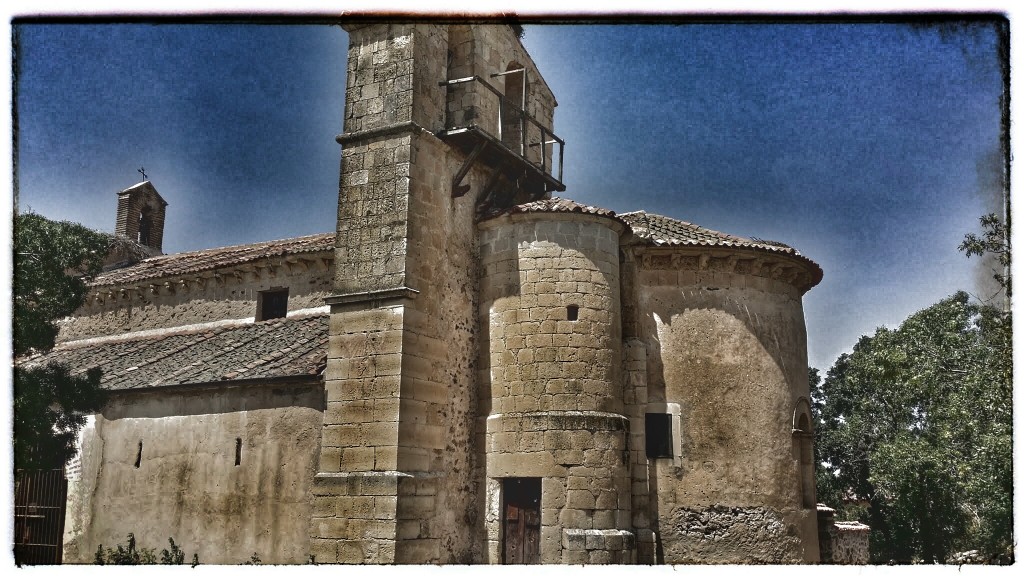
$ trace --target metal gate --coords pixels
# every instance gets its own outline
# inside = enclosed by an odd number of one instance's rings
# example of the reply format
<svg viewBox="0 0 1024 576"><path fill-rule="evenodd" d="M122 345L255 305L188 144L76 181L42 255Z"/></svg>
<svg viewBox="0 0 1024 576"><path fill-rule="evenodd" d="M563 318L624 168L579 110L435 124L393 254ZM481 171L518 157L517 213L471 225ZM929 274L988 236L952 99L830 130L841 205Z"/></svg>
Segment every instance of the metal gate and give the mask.
<svg viewBox="0 0 1024 576"><path fill-rule="evenodd" d="M16 471L14 489L14 549L15 561L18 565L51 564L60 564L62 560L64 524L68 483L63 468L53 470L24 470Z"/></svg>
<svg viewBox="0 0 1024 576"><path fill-rule="evenodd" d="M506 478L503 482L504 503L503 518L503 564L540 564L540 535L541 513L540 507L541 489L541 478Z"/></svg>

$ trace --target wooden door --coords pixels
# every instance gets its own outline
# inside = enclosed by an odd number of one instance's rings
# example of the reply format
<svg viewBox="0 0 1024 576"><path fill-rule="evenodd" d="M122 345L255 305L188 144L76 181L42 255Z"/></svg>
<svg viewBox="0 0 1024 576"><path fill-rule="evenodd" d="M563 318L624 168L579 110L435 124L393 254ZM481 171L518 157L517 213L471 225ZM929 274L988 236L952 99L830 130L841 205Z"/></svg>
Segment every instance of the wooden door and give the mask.
<svg viewBox="0 0 1024 576"><path fill-rule="evenodd" d="M540 564L540 533L541 517L540 512L541 478L508 478L503 481L504 506L503 513L503 564Z"/></svg>

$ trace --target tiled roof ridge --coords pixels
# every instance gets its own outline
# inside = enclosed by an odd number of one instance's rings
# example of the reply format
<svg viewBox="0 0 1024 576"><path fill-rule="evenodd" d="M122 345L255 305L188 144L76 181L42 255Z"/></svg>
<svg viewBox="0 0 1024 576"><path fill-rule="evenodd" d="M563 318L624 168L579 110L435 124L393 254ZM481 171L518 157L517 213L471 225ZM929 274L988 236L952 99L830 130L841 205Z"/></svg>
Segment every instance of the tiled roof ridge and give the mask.
<svg viewBox="0 0 1024 576"><path fill-rule="evenodd" d="M782 242L739 236L718 231L682 220L658 214L649 213L643 210L618 214L627 224L637 237L651 242L657 245L717 245L754 248L801 256L798 250ZM682 226L688 230L671 230L670 225ZM679 237L685 233L690 237L684 238Z"/></svg>
<svg viewBox="0 0 1024 576"><path fill-rule="evenodd" d="M335 231L316 234L221 247L208 248L199 250L150 257L128 266L100 273L87 283L91 286L106 286L124 282L139 281L164 276L182 275L240 264L255 259L295 254L331 250L333 246Z"/></svg>
<svg viewBox="0 0 1024 576"><path fill-rule="evenodd" d="M56 345L53 350L58 351L69 350L101 344L120 342L124 343L146 341L180 335L209 333L213 335L229 330L249 325L257 324L252 316L245 318L236 318L146 330L135 331L103 336L64 341ZM296 321L315 316L325 316L329 314L329 306L323 306L290 311L286 317L262 321L258 324L267 324L286 321ZM30 361L41 354L34 354L16 360L20 361Z"/></svg>
<svg viewBox="0 0 1024 576"><path fill-rule="evenodd" d="M616 213L611 210L578 202L571 199L554 196L549 198L537 200L513 206L510 210L513 213L547 212L582 213L609 217L616 219Z"/></svg>
<svg viewBox="0 0 1024 576"><path fill-rule="evenodd" d="M160 260L225 251L236 251L246 249L253 249L278 245L284 245L312 239L318 239L321 237L334 236L335 232L324 232L313 234L248 243L217 247L207 248L171 254L166 254L152 257L145 260L149 261Z"/></svg>

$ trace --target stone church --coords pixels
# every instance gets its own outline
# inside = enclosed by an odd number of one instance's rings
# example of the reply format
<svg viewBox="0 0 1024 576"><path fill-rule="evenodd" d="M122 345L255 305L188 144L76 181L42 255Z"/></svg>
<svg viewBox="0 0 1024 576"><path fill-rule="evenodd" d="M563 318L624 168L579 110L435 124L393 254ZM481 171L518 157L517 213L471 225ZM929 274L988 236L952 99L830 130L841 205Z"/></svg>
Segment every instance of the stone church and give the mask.
<svg viewBox="0 0 1024 576"><path fill-rule="evenodd" d="M80 458L75 465L65 528L65 562L90 562L98 545L115 545L133 531L141 546L161 548L169 537L206 563L241 563L257 552L264 563L626 563L813 563L819 556L802 295L822 279L822 269L788 245L723 233L644 211L618 213L570 200L561 177L562 142L552 125L556 100L511 26L496 24L361 21L344 25L350 37L337 226L331 233L169 255L160 254L167 203L148 180L119 193L115 230L155 256L117 254L92 282L86 305L62 323L58 347L30 363L58 360L85 370L99 365L112 399L83 432Z"/></svg>

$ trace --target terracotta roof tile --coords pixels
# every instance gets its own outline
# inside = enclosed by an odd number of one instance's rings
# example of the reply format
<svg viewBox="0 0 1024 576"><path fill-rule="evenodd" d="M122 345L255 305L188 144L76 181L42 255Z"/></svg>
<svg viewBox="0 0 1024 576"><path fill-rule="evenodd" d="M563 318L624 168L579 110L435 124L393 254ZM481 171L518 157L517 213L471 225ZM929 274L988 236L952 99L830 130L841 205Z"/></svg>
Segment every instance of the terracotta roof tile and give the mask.
<svg viewBox="0 0 1024 576"><path fill-rule="evenodd" d="M137 282L153 278L187 274L235 265L264 258L294 254L331 250L334 245L335 233L321 234L250 244L210 249L148 258L130 266L101 273L90 281L90 286L101 286Z"/></svg>
<svg viewBox="0 0 1024 576"><path fill-rule="evenodd" d="M527 213L550 212L573 213L583 213L615 218L615 212L610 210L578 203L568 199L556 197L552 197L549 199L544 199L518 205L514 206L510 209L510 213Z"/></svg>
<svg viewBox="0 0 1024 576"><path fill-rule="evenodd" d="M747 247L794 255L800 255L797 250L780 242L742 237L711 230L691 223L643 211L619 214L619 218L626 222L638 238L655 245L686 245Z"/></svg>
<svg viewBox="0 0 1024 576"><path fill-rule="evenodd" d="M75 373L83 373L91 367L100 367L103 371L102 386L111 390L119 390L246 379L259 379L320 374L326 364L328 333L328 314L276 319L262 322L208 327L186 327L135 337L95 339L62 344L45 354L23 360L18 364L31 366L56 361L75 367Z"/></svg>

